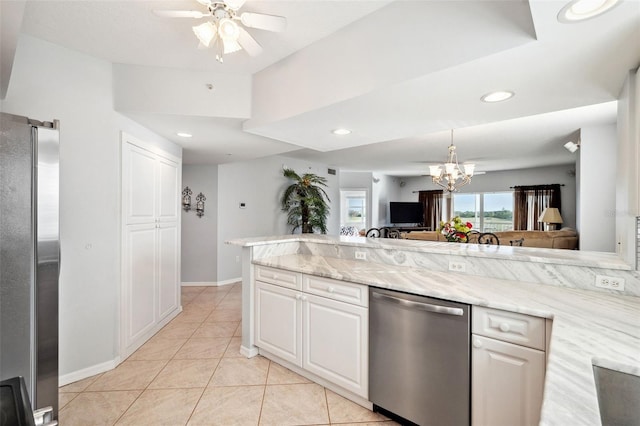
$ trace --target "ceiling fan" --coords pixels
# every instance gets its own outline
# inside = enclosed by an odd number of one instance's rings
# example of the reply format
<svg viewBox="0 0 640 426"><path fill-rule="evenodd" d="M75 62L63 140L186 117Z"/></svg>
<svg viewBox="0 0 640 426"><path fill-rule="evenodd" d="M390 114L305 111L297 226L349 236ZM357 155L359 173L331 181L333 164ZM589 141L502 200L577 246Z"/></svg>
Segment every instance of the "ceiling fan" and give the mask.
<svg viewBox="0 0 640 426"><path fill-rule="evenodd" d="M239 9L243 6L246 0L196 0L207 8L206 12L194 11L154 10L155 14L162 17L179 18L191 18L195 19L208 18L207 22L192 27L194 33L200 42L199 48L216 48L216 60L223 63L223 55L235 52L243 49L251 56L256 56L262 52L262 47L247 31L243 26L258 29L277 32L283 32L286 28L286 17L248 12L238 13Z"/></svg>

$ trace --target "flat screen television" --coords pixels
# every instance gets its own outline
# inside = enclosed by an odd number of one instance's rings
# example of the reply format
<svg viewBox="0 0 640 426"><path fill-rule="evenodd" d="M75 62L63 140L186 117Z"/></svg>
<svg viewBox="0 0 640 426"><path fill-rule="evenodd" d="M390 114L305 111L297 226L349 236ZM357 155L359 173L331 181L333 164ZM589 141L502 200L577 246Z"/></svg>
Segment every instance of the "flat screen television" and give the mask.
<svg viewBox="0 0 640 426"><path fill-rule="evenodd" d="M390 222L393 224L422 224L423 220L423 208L421 202L390 202Z"/></svg>

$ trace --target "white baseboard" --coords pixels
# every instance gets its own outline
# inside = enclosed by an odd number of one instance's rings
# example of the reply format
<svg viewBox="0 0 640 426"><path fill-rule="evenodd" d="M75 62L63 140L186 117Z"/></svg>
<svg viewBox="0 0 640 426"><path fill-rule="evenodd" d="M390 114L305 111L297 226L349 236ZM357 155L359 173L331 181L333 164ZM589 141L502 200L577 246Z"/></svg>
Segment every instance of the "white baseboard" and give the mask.
<svg viewBox="0 0 640 426"><path fill-rule="evenodd" d="M59 376L59 386L63 386L101 373L114 369L118 365L120 364L120 359L121 358L117 357L112 360L108 361L79 370L63 375Z"/></svg>
<svg viewBox="0 0 640 426"><path fill-rule="evenodd" d="M241 278L233 278L235 279L223 280L225 281L211 282L183 282L182 281L181 286L185 287L194 286L213 286L215 287L220 286L224 286L234 284L241 281L243 279Z"/></svg>
<svg viewBox="0 0 640 426"><path fill-rule="evenodd" d="M182 282L181 285L182 287L199 286L215 286L219 285L215 282Z"/></svg>
<svg viewBox="0 0 640 426"><path fill-rule="evenodd" d="M257 356L259 353L259 351L257 347L253 346L250 348L244 347L246 346L241 345L240 349L240 353L245 356L245 357L250 358Z"/></svg>

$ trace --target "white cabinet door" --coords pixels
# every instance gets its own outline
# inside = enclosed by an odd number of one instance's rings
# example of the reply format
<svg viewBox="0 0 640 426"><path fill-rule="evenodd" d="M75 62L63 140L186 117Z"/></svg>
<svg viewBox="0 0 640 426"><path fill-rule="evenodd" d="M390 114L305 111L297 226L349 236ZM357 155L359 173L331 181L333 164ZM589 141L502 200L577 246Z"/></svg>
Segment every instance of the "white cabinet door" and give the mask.
<svg viewBox="0 0 640 426"><path fill-rule="evenodd" d="M298 366L302 366L301 330L302 332L301 292L257 281L255 285L255 345L273 354Z"/></svg>
<svg viewBox="0 0 640 426"><path fill-rule="evenodd" d="M122 161L122 177L123 181L122 192L123 201L122 206L124 210L124 224L148 223L155 222L156 216L156 167L157 157L155 154L131 144L123 144Z"/></svg>
<svg viewBox="0 0 640 426"><path fill-rule="evenodd" d="M124 298L125 310L124 320L125 340L127 346L143 335L155 325L156 319L155 314L156 292L155 288L156 274L156 229L155 224L142 224L140 225L130 225L126 227L125 235L124 256L128 266L124 274L124 286L126 293Z"/></svg>
<svg viewBox="0 0 640 426"><path fill-rule="evenodd" d="M158 287L158 319L161 320L176 309L178 308L179 294L180 288L178 284L180 280L179 273L179 252L178 229L176 223L160 223L157 229L158 237L158 273L157 277Z"/></svg>
<svg viewBox="0 0 640 426"><path fill-rule="evenodd" d="M340 386L364 398L368 398L368 312L366 308L312 295L303 294L303 368Z"/></svg>
<svg viewBox="0 0 640 426"><path fill-rule="evenodd" d="M177 163L159 156L157 166L158 183L157 194L157 217L160 222L177 222L179 218L180 206L177 200L180 200L181 192L179 186L180 179L179 174L179 167Z"/></svg>
<svg viewBox="0 0 640 426"><path fill-rule="evenodd" d="M472 335L472 426L508 426L517 425L521 426L538 425L542 400L545 369L545 352L520 346L476 335Z"/></svg>

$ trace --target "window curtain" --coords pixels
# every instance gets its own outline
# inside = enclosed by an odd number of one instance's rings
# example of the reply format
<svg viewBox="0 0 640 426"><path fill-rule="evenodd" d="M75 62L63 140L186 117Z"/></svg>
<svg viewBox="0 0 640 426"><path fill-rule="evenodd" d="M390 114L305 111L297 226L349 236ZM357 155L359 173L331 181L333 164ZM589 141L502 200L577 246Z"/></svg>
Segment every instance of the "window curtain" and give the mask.
<svg viewBox="0 0 640 426"><path fill-rule="evenodd" d="M544 224L537 221L543 210L548 207L556 207L561 213L561 203L560 184L551 184L553 185L514 186L514 230L544 230Z"/></svg>
<svg viewBox="0 0 640 426"><path fill-rule="evenodd" d="M443 194L443 190L432 190L428 191L419 191L419 201L423 207L423 226L432 228L430 230L435 230L439 227L442 216Z"/></svg>

